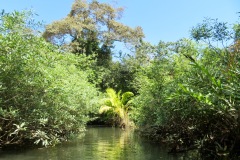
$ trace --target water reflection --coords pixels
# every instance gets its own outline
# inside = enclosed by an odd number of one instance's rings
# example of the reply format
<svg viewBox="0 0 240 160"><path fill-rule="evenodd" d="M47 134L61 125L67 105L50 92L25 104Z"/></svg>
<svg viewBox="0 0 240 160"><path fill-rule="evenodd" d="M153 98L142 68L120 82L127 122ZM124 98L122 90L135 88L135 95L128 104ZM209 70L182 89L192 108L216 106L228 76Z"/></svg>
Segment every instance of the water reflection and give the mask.
<svg viewBox="0 0 240 160"><path fill-rule="evenodd" d="M124 131L120 129L116 128L96 127L93 128L88 128L86 135L82 139L78 139L72 142L62 144L55 147L44 149L37 149L18 152L12 152L4 153L0 154L0 159L7 160L156 160L160 159L164 160L168 160L183 159L174 155L169 155L166 150L158 144L153 144L145 141L131 131Z"/></svg>

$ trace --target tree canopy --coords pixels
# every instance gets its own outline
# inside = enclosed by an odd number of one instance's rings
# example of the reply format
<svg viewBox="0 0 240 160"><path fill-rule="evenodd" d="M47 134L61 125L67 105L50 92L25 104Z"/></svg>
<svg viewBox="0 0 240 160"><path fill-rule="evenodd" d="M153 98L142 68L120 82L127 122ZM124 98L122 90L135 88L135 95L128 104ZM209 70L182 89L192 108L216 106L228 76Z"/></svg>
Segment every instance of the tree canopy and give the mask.
<svg viewBox="0 0 240 160"><path fill-rule="evenodd" d="M143 32L141 27L132 28L128 26L123 24L119 21L121 17L124 10L123 8L115 8L109 4L105 3L101 3L95 0L89 3L84 0L75 0L72 6L71 10L67 16L61 20L55 21L51 24L46 26L46 30L43 35L47 40L55 44L62 45L66 45L71 48L73 52L90 54L88 53L93 52L97 52L96 45L112 46L113 42L118 41L136 46L144 36ZM94 42L95 44L95 50L94 47Z"/></svg>

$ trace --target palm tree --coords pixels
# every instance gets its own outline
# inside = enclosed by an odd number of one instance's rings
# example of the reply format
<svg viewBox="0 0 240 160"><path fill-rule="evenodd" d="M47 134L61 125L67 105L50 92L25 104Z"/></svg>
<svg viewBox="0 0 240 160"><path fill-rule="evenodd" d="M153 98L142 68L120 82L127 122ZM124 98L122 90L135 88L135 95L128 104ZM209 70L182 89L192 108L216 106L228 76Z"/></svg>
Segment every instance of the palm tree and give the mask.
<svg viewBox="0 0 240 160"><path fill-rule="evenodd" d="M129 119L128 112L130 108L131 98L135 95L131 92L124 92L122 95L120 90L117 94L116 91L114 89L110 88L106 89L106 91L108 98L104 98L103 100L103 104L100 109L99 112L101 114L106 112L112 114L112 115L115 120L115 122L122 127L129 126Z"/></svg>

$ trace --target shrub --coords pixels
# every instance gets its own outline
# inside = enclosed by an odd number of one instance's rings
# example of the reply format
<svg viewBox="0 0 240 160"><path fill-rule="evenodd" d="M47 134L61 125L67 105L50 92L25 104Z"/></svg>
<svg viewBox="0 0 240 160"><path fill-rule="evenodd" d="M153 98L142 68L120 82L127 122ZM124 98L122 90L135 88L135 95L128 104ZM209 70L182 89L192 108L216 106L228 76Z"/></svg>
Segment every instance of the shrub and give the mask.
<svg viewBox="0 0 240 160"><path fill-rule="evenodd" d="M0 21L0 51L1 57L0 66L0 127L0 147L6 147L10 145L14 145L37 144L45 146L52 145L69 138L71 134L76 134L83 130L88 118L88 113L93 110L97 101L96 99L98 91L93 85L88 82L89 73L80 68L81 57L77 57L72 54L65 53L48 43L42 38L36 35L32 25L29 27L28 13L22 12L15 12L2 15Z"/></svg>

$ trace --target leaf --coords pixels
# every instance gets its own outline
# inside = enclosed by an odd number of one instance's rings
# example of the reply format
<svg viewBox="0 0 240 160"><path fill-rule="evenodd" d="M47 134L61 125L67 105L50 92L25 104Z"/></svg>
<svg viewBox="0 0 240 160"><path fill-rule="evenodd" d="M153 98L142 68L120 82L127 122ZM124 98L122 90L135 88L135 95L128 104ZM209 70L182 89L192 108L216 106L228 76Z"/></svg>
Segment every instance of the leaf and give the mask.
<svg viewBox="0 0 240 160"><path fill-rule="evenodd" d="M106 106L101 106L100 110L99 108L99 113L101 114L108 111L112 109L112 107Z"/></svg>
<svg viewBox="0 0 240 160"><path fill-rule="evenodd" d="M126 105L130 99L130 98L134 96L135 95L131 92L127 92L123 93L121 97L122 97L121 100L123 105Z"/></svg>

